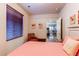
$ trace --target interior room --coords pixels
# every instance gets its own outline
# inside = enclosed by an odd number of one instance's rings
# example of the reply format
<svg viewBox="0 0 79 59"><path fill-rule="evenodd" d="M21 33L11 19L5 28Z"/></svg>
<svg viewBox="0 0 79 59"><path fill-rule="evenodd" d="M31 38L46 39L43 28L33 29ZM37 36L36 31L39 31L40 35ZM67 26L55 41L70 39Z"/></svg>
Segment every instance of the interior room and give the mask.
<svg viewBox="0 0 79 59"><path fill-rule="evenodd" d="M0 3L0 31L1 29L0 34L0 56L79 56L79 3Z"/></svg>

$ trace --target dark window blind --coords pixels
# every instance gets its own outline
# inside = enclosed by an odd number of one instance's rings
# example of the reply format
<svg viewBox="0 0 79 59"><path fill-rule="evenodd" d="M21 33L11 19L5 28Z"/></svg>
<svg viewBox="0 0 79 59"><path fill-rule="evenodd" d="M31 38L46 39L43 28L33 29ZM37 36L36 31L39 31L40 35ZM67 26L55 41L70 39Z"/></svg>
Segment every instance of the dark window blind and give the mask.
<svg viewBox="0 0 79 59"><path fill-rule="evenodd" d="M23 35L23 15L16 10L11 7L8 5L6 5L6 9L7 13L6 12L7 18L5 19L7 19L6 23L7 21L6 25L7 24L6 28L7 27L6 31L7 29L6 33L7 31L7 41L20 37Z"/></svg>

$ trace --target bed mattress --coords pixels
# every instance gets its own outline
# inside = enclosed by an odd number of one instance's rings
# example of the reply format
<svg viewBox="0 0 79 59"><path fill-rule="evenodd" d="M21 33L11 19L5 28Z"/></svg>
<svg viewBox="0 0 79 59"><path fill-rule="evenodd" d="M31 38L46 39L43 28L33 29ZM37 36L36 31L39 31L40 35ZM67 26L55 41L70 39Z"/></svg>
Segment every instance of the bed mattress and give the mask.
<svg viewBox="0 0 79 59"><path fill-rule="evenodd" d="M25 43L24 44L13 51L9 54L7 55L10 56L69 56L64 52L63 48L62 43L48 42L34 42L30 41Z"/></svg>

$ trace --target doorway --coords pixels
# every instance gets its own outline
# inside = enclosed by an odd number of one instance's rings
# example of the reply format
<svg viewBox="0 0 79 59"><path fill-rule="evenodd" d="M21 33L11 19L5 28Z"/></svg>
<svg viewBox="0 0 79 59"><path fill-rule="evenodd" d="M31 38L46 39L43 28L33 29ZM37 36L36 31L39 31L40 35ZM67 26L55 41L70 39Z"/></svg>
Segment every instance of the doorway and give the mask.
<svg viewBox="0 0 79 59"><path fill-rule="evenodd" d="M62 38L62 29L61 31L62 27L61 24L62 26L61 19L60 17L59 19L53 22L48 22L47 25L47 41L50 42L61 42L62 40L61 36Z"/></svg>

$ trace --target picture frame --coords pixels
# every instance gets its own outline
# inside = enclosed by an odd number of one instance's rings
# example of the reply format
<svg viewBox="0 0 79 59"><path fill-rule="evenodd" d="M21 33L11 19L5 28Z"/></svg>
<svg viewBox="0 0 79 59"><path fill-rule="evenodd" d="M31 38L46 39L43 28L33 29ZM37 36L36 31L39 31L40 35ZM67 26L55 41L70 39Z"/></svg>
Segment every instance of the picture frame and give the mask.
<svg viewBox="0 0 79 59"><path fill-rule="evenodd" d="M39 23L39 25L38 23L39 29L43 29L43 24Z"/></svg>
<svg viewBox="0 0 79 59"><path fill-rule="evenodd" d="M36 28L36 24L32 24L32 29L35 29Z"/></svg>
<svg viewBox="0 0 79 59"><path fill-rule="evenodd" d="M76 23L76 14L72 15L74 16L70 16L70 23L71 25Z"/></svg>
<svg viewBox="0 0 79 59"><path fill-rule="evenodd" d="M77 16L77 21L79 25L79 11L76 13L78 13Z"/></svg>

